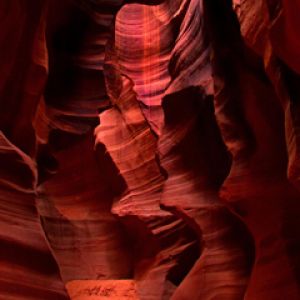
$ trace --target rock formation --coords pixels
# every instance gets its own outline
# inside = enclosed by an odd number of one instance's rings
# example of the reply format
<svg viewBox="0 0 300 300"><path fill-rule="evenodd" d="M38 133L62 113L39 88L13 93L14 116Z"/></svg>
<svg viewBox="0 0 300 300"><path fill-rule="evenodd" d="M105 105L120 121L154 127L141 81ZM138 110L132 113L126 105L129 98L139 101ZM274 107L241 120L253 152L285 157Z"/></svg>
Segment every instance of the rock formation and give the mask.
<svg viewBox="0 0 300 300"><path fill-rule="evenodd" d="M300 178L300 108L300 38L298 13L300 6L296 0L152 0L39 0L35 1L3 0L0 4L0 166L0 300L44 300L48 299L95 300L102 299L171 300L300 300Z"/></svg>

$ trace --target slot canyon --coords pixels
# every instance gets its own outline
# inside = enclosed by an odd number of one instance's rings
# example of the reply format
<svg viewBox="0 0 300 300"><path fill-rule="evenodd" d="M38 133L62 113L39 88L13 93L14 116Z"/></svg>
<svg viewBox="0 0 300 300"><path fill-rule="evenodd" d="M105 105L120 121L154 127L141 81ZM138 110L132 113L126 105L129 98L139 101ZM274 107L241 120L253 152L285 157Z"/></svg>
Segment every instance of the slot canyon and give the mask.
<svg viewBox="0 0 300 300"><path fill-rule="evenodd" d="M300 1L293 0L0 0L0 300L267 300L300 300Z"/></svg>

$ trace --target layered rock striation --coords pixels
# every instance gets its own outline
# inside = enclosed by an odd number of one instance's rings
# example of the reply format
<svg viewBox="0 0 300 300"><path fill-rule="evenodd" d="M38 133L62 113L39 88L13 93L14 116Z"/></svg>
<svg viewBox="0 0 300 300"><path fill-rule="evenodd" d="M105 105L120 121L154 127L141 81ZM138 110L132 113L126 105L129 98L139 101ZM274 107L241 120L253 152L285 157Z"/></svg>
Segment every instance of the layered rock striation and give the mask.
<svg viewBox="0 0 300 300"><path fill-rule="evenodd" d="M300 299L299 278L300 197L299 190L299 117L300 39L297 1L162 0L148 1L96 0L41 0L33 2L4 0L0 4L0 146L0 300L31 299L37 300L52 299L94 300L98 299L183 300L187 299L230 300Z"/></svg>

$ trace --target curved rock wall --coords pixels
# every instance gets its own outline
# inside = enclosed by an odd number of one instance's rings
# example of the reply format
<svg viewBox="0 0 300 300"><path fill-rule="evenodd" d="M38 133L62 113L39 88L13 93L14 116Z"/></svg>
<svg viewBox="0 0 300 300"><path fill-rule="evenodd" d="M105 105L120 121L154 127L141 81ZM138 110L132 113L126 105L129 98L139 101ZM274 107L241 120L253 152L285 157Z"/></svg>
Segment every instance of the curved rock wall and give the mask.
<svg viewBox="0 0 300 300"><path fill-rule="evenodd" d="M90 299L191 300L266 300L300 300L299 277L300 264L299 257L300 222L298 108L300 69L299 55L300 43L297 1L243 0L155 0L151 1L93 0L41 0L33 2L18 0L0 2L0 108L0 271L0 299L62 299L85 300Z"/></svg>

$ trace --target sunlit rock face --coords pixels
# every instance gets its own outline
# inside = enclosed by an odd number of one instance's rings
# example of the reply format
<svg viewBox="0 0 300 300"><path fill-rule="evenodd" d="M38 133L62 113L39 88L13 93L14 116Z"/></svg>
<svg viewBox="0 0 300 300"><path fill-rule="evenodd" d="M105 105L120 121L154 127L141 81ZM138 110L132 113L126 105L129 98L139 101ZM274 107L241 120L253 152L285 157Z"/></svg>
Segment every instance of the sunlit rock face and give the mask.
<svg viewBox="0 0 300 300"><path fill-rule="evenodd" d="M93 0L2 0L0 4L0 200L0 300L34 300L58 299L85 300L111 299L158 300L300 300L300 141L299 132L300 62L299 3L295 0L224 0L155 0L151 1Z"/></svg>

